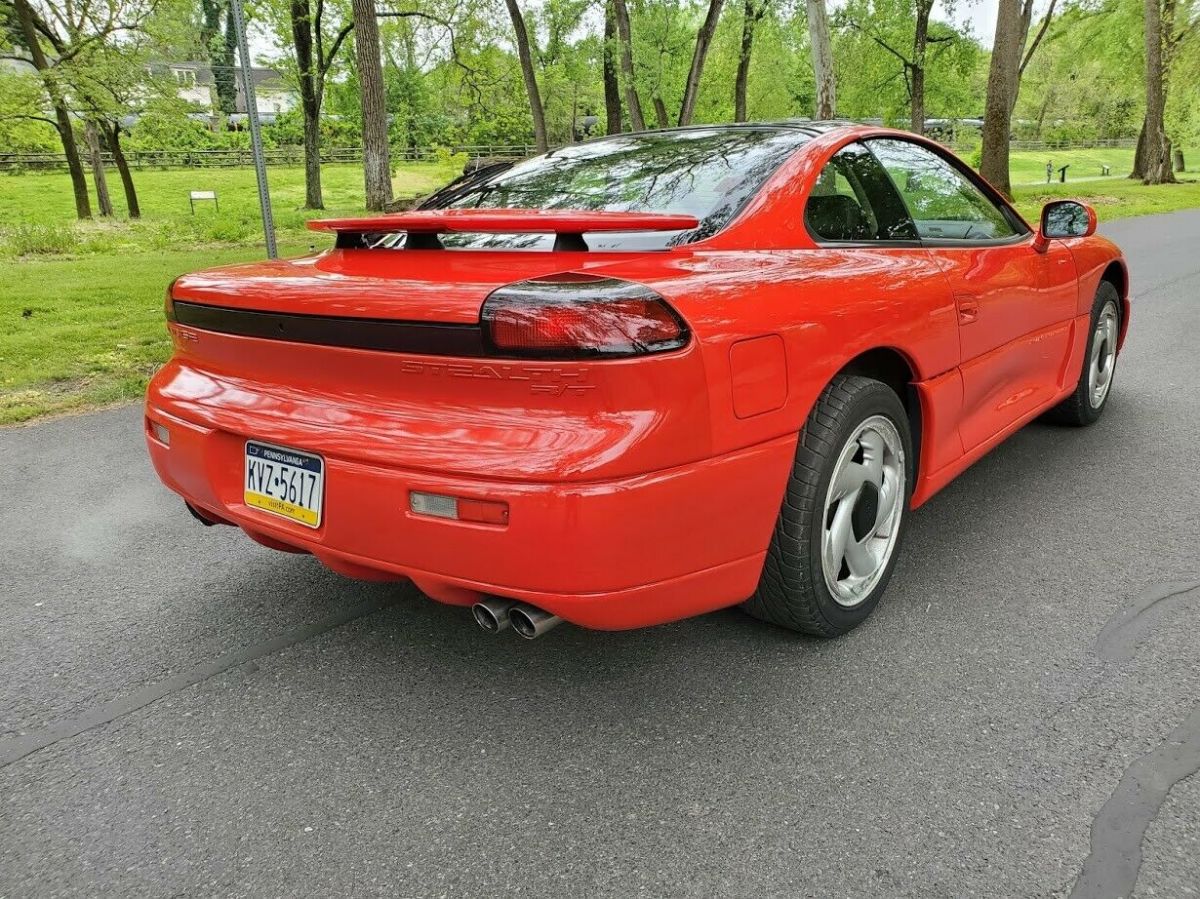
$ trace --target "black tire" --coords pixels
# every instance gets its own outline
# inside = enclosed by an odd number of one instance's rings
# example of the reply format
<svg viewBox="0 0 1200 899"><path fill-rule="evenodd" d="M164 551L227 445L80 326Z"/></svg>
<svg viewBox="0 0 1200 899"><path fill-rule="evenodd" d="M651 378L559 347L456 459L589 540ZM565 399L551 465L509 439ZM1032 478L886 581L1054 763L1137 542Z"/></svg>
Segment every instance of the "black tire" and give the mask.
<svg viewBox="0 0 1200 899"><path fill-rule="evenodd" d="M1043 416L1046 421L1069 426L1082 427L1095 423L1102 415L1112 392L1110 379L1108 388L1098 405L1093 403L1088 377L1091 358L1092 345L1103 309L1110 304L1114 306L1117 318L1117 329L1119 333L1122 304L1118 291L1113 284L1102 280L1097 291L1091 314L1087 346L1075 390L1070 396ZM1114 355L1113 364L1117 361Z"/></svg>
<svg viewBox="0 0 1200 899"><path fill-rule="evenodd" d="M795 461L757 590L741 607L754 617L796 631L827 638L844 634L865 620L877 604L886 587L899 552L906 521L915 465L907 413L895 391L879 381L856 375L839 375L823 391L801 432ZM849 607L834 600L822 569L822 540L825 528L825 501L839 456L860 427L874 416L883 416L894 425L903 446L904 487L895 543L878 582L858 604Z"/></svg>

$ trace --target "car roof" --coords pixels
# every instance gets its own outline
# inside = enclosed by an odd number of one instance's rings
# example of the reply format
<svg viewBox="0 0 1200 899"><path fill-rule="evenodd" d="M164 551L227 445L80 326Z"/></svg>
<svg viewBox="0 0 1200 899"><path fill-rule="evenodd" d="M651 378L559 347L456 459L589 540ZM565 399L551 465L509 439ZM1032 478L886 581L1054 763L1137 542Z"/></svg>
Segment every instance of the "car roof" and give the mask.
<svg viewBox="0 0 1200 899"><path fill-rule="evenodd" d="M648 128L641 131L629 132L619 132L590 139L584 143L600 142L610 138L624 138L635 137L640 134L665 134L704 131L771 130L796 132L813 138L842 129L851 129L865 127L863 123L840 119L834 120L812 120L803 118L732 123L695 124L662 128Z"/></svg>

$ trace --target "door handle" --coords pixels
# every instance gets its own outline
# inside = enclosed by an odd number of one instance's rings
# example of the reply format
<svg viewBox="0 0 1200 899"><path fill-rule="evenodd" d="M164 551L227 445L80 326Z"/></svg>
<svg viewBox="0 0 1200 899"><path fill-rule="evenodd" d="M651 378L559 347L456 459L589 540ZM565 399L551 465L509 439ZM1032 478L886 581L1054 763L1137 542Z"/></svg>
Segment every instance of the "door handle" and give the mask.
<svg viewBox="0 0 1200 899"><path fill-rule="evenodd" d="M956 298L959 323L965 325L976 321L978 316L978 302L975 298L961 296Z"/></svg>

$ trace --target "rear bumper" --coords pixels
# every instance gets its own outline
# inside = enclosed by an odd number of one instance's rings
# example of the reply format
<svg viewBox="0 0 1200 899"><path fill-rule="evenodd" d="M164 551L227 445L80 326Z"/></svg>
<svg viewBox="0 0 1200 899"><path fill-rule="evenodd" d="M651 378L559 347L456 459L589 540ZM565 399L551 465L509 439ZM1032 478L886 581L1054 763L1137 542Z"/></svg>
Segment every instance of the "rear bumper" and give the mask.
<svg viewBox="0 0 1200 899"><path fill-rule="evenodd" d="M623 629L666 622L735 604L749 596L756 586L795 450L794 435L679 467L617 480L556 484L454 477L326 455L324 521L315 531L245 505L242 496L242 453L246 437L307 449L297 435L243 434L196 424L165 412L150 402L146 418L170 429L169 446L146 434L150 456L162 481L209 518L238 526L259 542L275 548L311 553L336 572L366 579L410 578L433 599L465 606L488 594L527 601L577 624L598 629ZM508 502L508 525L473 524L415 515L407 504L410 490Z"/></svg>

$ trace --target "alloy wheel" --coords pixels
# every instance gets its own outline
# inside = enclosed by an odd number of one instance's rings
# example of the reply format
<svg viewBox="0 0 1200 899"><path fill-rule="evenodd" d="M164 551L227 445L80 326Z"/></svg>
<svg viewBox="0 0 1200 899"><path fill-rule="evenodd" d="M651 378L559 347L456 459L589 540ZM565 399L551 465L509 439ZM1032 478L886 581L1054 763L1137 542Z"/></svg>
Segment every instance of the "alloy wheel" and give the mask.
<svg viewBox="0 0 1200 899"><path fill-rule="evenodd" d="M1103 404L1110 389L1116 357L1118 334L1118 316L1116 305L1110 301L1102 308L1092 338L1089 353L1088 378L1088 395L1090 404L1093 409L1099 409Z"/></svg>
<svg viewBox="0 0 1200 899"><path fill-rule="evenodd" d="M906 493L906 468L903 443L897 427L885 416L875 414L860 424L847 441L838 457L825 500L821 558L825 582L834 600L843 607L851 608L866 600L887 569L897 541Z"/></svg>

